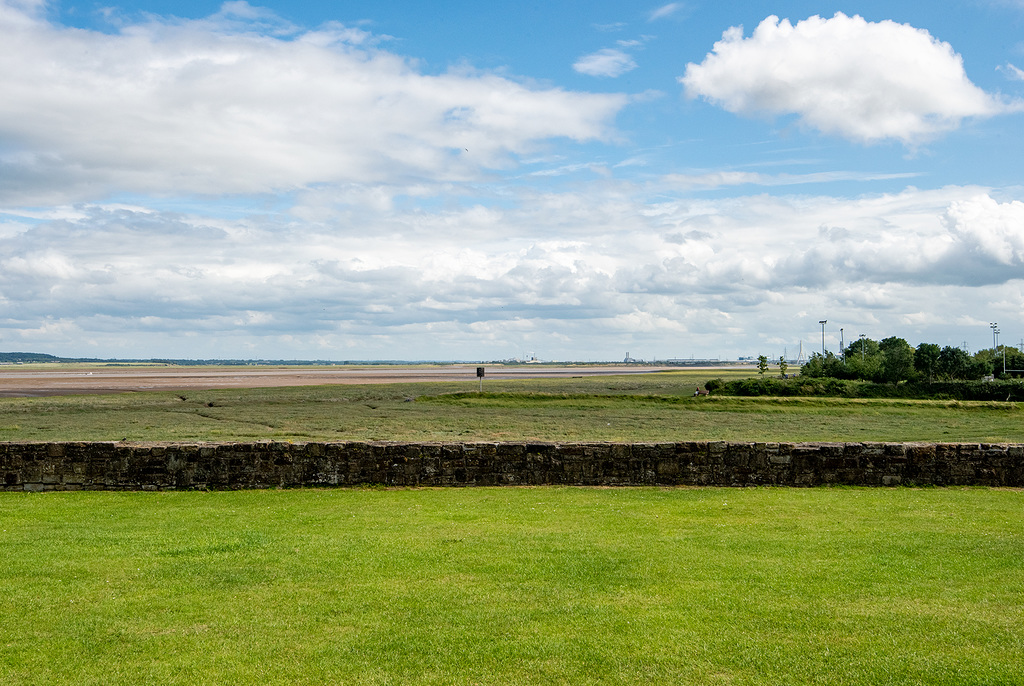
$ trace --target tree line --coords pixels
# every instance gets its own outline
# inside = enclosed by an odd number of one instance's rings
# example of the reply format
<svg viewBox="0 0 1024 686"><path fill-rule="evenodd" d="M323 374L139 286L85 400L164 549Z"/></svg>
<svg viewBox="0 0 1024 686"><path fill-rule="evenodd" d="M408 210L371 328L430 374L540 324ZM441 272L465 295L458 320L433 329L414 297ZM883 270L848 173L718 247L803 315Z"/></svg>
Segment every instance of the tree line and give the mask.
<svg viewBox="0 0 1024 686"><path fill-rule="evenodd" d="M976 380L992 374L997 378L1021 377L1020 370L1024 369L1024 353L1016 348L1004 346L982 350L972 355L957 347L923 343L914 348L903 338L889 337L879 341L863 338L853 341L838 356L828 351L823 355L815 352L801 368L800 373L804 377L870 381L878 383L921 382Z"/></svg>

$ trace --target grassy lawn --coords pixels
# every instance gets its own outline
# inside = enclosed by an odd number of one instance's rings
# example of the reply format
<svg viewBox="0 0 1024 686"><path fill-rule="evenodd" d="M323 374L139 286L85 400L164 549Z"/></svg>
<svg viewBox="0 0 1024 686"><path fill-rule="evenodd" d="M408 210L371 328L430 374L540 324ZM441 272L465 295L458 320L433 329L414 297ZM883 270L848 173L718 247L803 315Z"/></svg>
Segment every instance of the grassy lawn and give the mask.
<svg viewBox="0 0 1024 686"><path fill-rule="evenodd" d="M0 684L254 683L419 684L1024 684L1024 491L975 489L519 489L265 491L241 492L3 494L0 498Z"/></svg>
<svg viewBox="0 0 1024 686"><path fill-rule="evenodd" d="M1017 403L867 400L806 398L764 398L692 397L694 387L712 376L751 375L747 372L688 371L634 376L486 381L484 394L473 393L477 382L334 386L139 393L41 398L0 398L0 441L99 440L163 441L340 440L453 441L460 440L639 441L724 440L747 441L909 441L1024 442L1024 416Z"/></svg>

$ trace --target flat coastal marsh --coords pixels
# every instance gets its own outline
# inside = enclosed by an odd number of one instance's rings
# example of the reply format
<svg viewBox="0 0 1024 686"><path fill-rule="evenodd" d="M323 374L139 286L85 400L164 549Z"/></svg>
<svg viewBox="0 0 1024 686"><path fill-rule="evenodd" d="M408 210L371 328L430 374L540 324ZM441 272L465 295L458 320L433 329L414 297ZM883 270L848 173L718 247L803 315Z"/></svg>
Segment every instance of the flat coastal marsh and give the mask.
<svg viewBox="0 0 1024 686"><path fill-rule="evenodd" d="M33 398L0 398L0 441L259 441L555 441L667 442L693 440L765 441L863 441L1024 442L1024 413L1017 403L821 398L692 397L693 391L709 379L752 376L750 371L690 370L652 374L554 379L485 380L480 394L477 381L206 390L159 391Z"/></svg>
<svg viewBox="0 0 1024 686"><path fill-rule="evenodd" d="M726 684L733 685L1024 684L1024 491L989 489L770 489L544 488L393 490L356 489L222 492L0 494L0 684Z"/></svg>
<svg viewBox="0 0 1024 686"><path fill-rule="evenodd" d="M926 684L1024 685L1024 490L974 488L665 489L538 488L277 490L224 492L0 493L0 684L719 684L728 686ZM688 371L634 376L487 381L481 394L476 382L169 391L0 400L0 441L96 440L163 441L331 440L500 441L852 440L1024 441L1016 404L790 398L691 397L695 386L727 372Z"/></svg>

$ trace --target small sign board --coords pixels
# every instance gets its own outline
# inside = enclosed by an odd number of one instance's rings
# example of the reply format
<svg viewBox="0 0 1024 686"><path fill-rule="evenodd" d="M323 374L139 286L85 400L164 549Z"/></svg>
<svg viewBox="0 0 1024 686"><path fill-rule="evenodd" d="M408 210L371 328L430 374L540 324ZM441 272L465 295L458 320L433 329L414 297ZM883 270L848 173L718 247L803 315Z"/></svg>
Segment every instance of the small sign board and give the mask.
<svg viewBox="0 0 1024 686"><path fill-rule="evenodd" d="M482 378L485 376L485 368L483 367L477 367L476 369L476 373L477 377Z"/></svg>

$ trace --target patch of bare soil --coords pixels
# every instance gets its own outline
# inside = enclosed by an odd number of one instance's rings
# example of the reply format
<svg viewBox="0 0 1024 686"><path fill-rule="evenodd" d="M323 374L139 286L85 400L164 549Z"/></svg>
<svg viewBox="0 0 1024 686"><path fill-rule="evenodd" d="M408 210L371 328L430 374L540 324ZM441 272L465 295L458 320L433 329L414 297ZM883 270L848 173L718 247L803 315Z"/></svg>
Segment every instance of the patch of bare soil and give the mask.
<svg viewBox="0 0 1024 686"><path fill-rule="evenodd" d="M477 378L477 365L333 367L158 367L145 366L113 367L94 366L47 368L43 365L29 367L7 366L0 368L0 397L23 397L86 394L100 394L136 391L275 387L338 384L375 384L472 380ZM617 366L510 366L485 366L485 378L548 378L648 373L666 370L659 367Z"/></svg>

